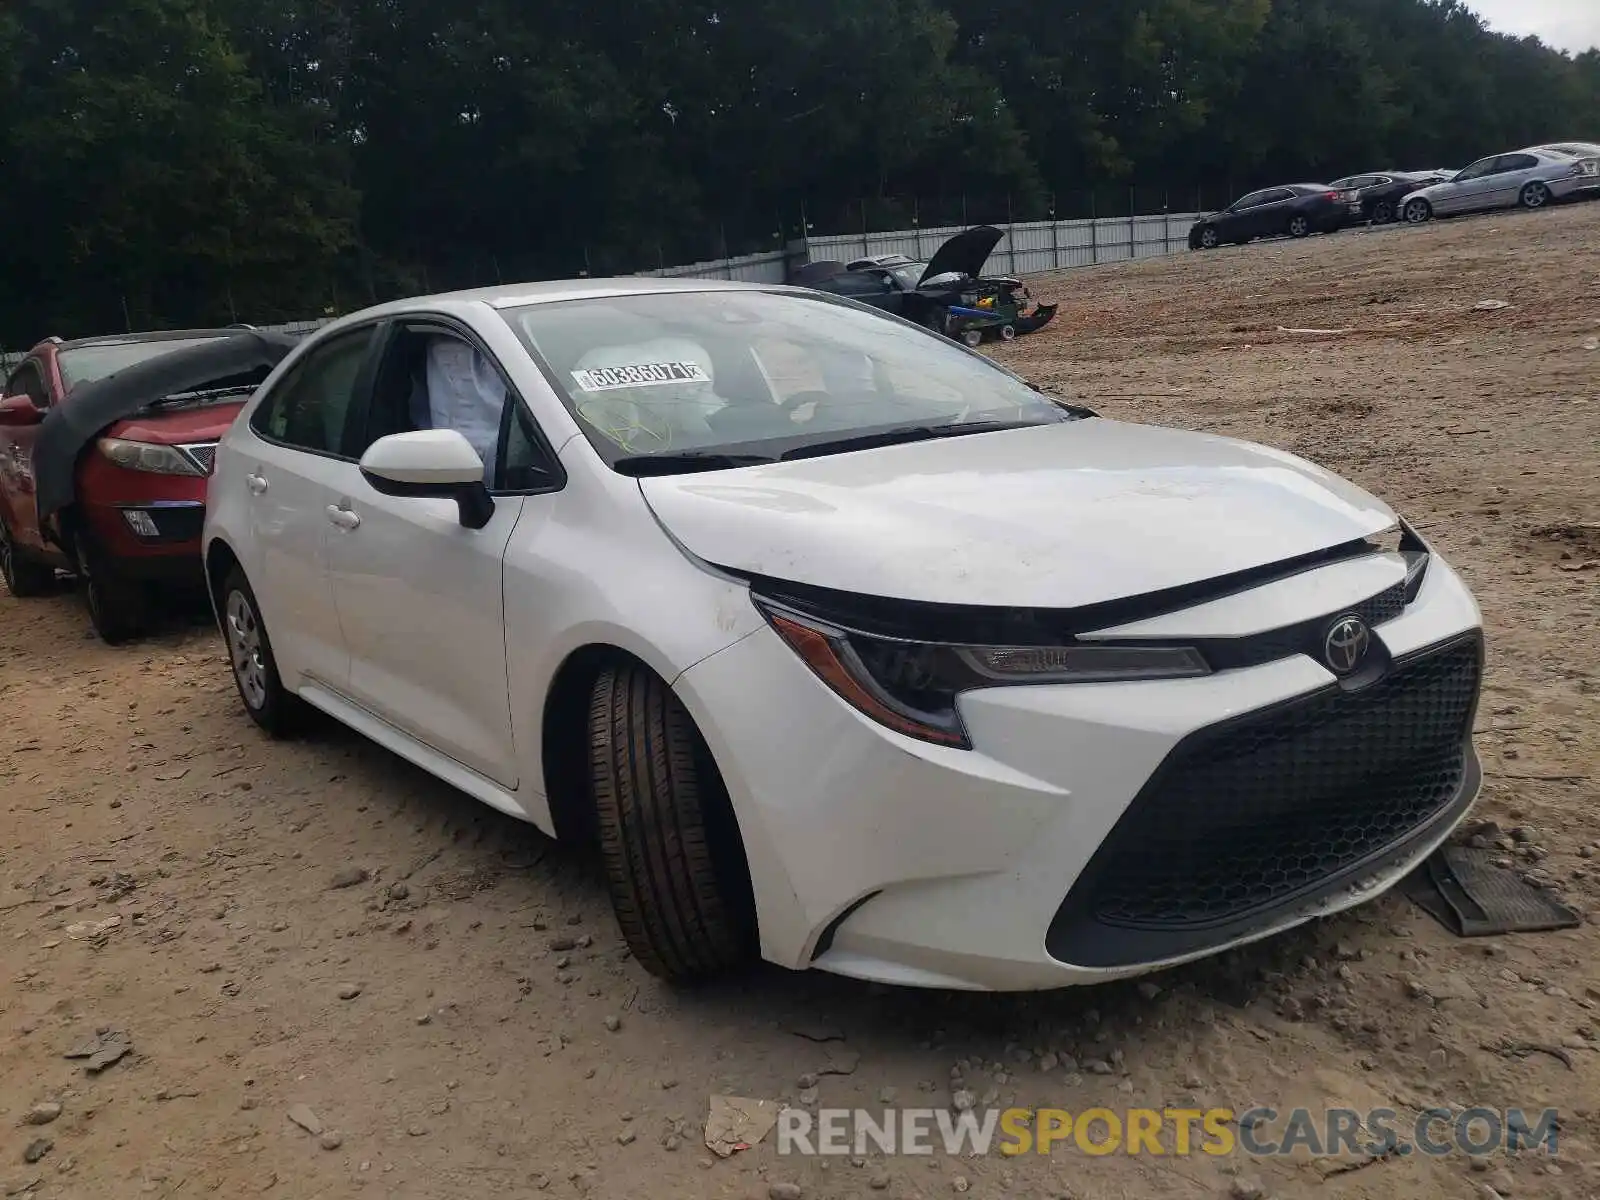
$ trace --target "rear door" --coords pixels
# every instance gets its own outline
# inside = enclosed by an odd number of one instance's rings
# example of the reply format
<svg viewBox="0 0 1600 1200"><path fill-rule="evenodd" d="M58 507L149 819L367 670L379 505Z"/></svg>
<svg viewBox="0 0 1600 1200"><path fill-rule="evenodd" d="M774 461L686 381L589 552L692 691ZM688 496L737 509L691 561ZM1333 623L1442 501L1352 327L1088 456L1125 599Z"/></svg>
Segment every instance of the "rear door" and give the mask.
<svg viewBox="0 0 1600 1200"><path fill-rule="evenodd" d="M1544 165L1536 156L1524 152L1497 156L1495 170L1491 178L1493 186L1490 195L1494 207L1510 207L1519 203L1521 191L1526 184L1539 178Z"/></svg>
<svg viewBox="0 0 1600 1200"><path fill-rule="evenodd" d="M38 552L45 549L38 522L33 456L39 425L0 427L0 512L14 544ZM24 361L5 382L3 396L27 396L42 417L51 403L45 379L43 363L31 358Z"/></svg>
<svg viewBox="0 0 1600 1200"><path fill-rule="evenodd" d="M1264 192L1262 202L1252 210L1252 236L1272 236L1285 233L1300 198L1299 194L1288 188L1277 188Z"/></svg>
<svg viewBox="0 0 1600 1200"><path fill-rule="evenodd" d="M348 677L348 656L338 618L328 568L329 512L355 463L346 454L346 430L359 392L370 387L369 351L375 330L369 326L334 335L308 351L258 404L248 423L249 436L236 447L248 470L230 473L228 485L245 489L251 532L245 569L258 600L281 670L293 687L308 679L342 691Z"/></svg>

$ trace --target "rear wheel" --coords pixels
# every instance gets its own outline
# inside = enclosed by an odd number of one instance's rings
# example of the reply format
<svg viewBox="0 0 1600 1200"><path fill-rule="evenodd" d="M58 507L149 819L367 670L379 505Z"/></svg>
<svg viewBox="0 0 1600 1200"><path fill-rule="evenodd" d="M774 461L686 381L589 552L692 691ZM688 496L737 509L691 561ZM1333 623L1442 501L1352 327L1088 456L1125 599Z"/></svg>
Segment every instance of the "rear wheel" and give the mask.
<svg viewBox="0 0 1600 1200"><path fill-rule="evenodd" d="M24 557L14 544L4 520L0 518L0 576L13 596L19 598L33 597L45 594L54 583L54 570L46 565L36 563Z"/></svg>
<svg viewBox="0 0 1600 1200"><path fill-rule="evenodd" d="M660 678L640 664L604 669L592 691L589 721L591 777L600 844L615 914L626 942L636 959L654 975L675 983L693 982L723 973L754 959L756 951L754 908L742 846L730 806L711 756L686 710Z"/></svg>
<svg viewBox="0 0 1600 1200"><path fill-rule="evenodd" d="M1415 225L1425 224L1433 218L1432 205L1425 199L1413 199L1404 205L1403 216L1406 222Z"/></svg>
<svg viewBox="0 0 1600 1200"><path fill-rule="evenodd" d="M259 726L275 737L283 737L297 730L304 713L303 702L284 688L276 664L269 636L260 615L258 602L242 570L236 567L225 578L221 594L223 629L236 686L249 716Z"/></svg>
<svg viewBox="0 0 1600 1200"><path fill-rule="evenodd" d="M1531 210L1537 210L1548 206L1552 199L1552 194L1548 186L1542 182L1534 181L1525 185L1521 191L1519 198L1520 204L1525 208Z"/></svg>
<svg viewBox="0 0 1600 1200"><path fill-rule="evenodd" d="M1001 327L999 332L1002 340L1007 341L1013 341L1017 336L1017 331L1014 325L1010 324L1006 324Z"/></svg>
<svg viewBox="0 0 1600 1200"><path fill-rule="evenodd" d="M73 537L75 565L92 625L98 635L108 645L121 645L142 635L148 624L150 608L148 592L143 585L122 575L94 543L92 536L80 529Z"/></svg>
<svg viewBox="0 0 1600 1200"><path fill-rule="evenodd" d="M1393 222L1397 216L1394 203L1389 200L1380 200L1373 205L1370 216L1373 225L1386 225Z"/></svg>
<svg viewBox="0 0 1600 1200"><path fill-rule="evenodd" d="M1287 232L1292 238L1301 239L1308 237L1312 231L1310 219L1302 214L1293 216L1289 223Z"/></svg>
<svg viewBox="0 0 1600 1200"><path fill-rule="evenodd" d="M965 331L961 336L961 341L970 348L978 348L984 340L984 336L981 330L975 329Z"/></svg>

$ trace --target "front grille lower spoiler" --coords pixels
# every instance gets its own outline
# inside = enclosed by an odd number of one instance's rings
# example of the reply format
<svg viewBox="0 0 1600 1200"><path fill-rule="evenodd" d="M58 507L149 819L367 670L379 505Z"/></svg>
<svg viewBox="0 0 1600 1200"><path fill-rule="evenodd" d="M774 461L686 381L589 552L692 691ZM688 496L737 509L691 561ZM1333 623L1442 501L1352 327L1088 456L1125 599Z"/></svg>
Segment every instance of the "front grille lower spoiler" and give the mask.
<svg viewBox="0 0 1600 1200"><path fill-rule="evenodd" d="M1475 798L1482 775L1470 741L1482 677L1482 636L1476 632L1398 659L1376 680L1358 689L1338 685L1192 734L1174 749L1127 809L1072 888L1050 926L1045 945L1052 957L1077 966L1108 968L1171 959L1236 940L1336 894L1372 872L1407 858L1461 816Z"/></svg>

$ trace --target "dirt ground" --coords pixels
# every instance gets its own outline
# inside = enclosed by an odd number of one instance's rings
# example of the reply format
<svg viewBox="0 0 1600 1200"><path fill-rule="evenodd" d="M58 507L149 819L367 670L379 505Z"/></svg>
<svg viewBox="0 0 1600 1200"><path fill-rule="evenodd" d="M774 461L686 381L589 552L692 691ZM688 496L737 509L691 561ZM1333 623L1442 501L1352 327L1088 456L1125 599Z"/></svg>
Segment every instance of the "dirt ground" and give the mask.
<svg viewBox="0 0 1600 1200"><path fill-rule="evenodd" d="M1600 602L1600 204L1088 269L1038 281L1064 308L1056 326L1001 352L1013 365L1114 415L1242 436L1303 453L1392 500L1462 571L1481 599L1489 634L1489 672L1479 731L1488 779L1477 815L1505 827L1505 856L1553 886L1590 919L1572 932L1462 942L1397 896L1247 951L1135 985L1018 998L907 993L773 970L705 993L673 993L626 960L594 867L336 727L287 745L267 742L242 715L216 634L195 620L118 651L95 642L71 594L21 604L0 592L0 1194L45 1197L636 1197L1191 1197L1393 1198L1600 1197ZM1561 1109L1560 1155L1319 1163L1182 1157L780 1159L771 1142L715 1163L700 1140L710 1094L832 1106L947 1105L959 1085L986 1103L1065 1107L1312 1105ZM132 1051L95 1075L64 1055L101 1029L127 1033ZM28 1123L39 1103L62 1106L47 1124ZM1546 1046L1522 1058L1505 1042Z"/></svg>

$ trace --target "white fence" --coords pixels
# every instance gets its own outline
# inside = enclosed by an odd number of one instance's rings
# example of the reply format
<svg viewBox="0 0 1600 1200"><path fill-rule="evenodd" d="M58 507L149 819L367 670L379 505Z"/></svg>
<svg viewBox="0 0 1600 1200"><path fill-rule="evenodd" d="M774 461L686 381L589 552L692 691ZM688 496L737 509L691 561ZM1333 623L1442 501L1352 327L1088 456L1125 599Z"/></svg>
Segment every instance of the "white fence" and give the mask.
<svg viewBox="0 0 1600 1200"><path fill-rule="evenodd" d="M1052 222L1032 222L998 227L1007 235L996 249L985 270L991 274L1026 275L1074 267L1162 256L1186 250L1189 231L1197 218L1196 214L1160 214L1154 215ZM945 241L963 231L961 226L892 232L810 237L802 246L810 261L847 260L900 253L916 261L927 261Z"/></svg>
<svg viewBox="0 0 1600 1200"><path fill-rule="evenodd" d="M1030 222L1001 226L1006 235L986 266L990 274L1021 275L1168 255L1186 250L1188 234L1198 214L1164 214L1051 222ZM826 235L792 242L783 250L642 272L644 276L717 279L774 284L786 283L792 264L899 254L924 262L947 240L963 230L961 226L876 233ZM303 335L327 323L327 319L260 326L264 329ZM21 359L22 352L0 353L0 374Z"/></svg>

